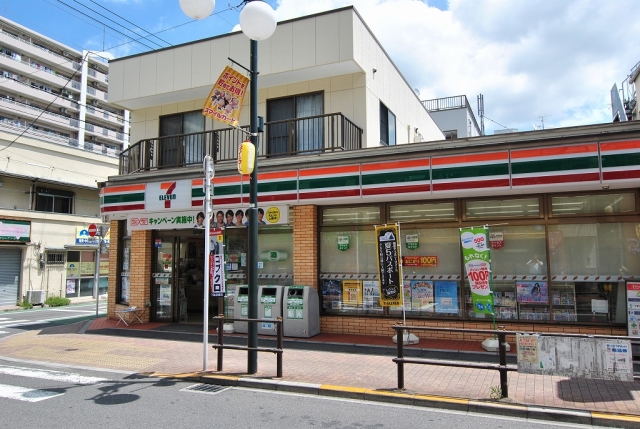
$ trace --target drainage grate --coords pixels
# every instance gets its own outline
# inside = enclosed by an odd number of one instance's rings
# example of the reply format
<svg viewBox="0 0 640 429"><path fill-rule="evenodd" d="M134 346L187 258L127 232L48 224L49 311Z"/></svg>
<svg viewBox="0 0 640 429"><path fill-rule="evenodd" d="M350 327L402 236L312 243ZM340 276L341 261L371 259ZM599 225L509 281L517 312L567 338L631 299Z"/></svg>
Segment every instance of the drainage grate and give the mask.
<svg viewBox="0 0 640 429"><path fill-rule="evenodd" d="M183 391L188 391L201 393L214 394L220 393L228 388L228 386L224 386L212 384L205 384L199 383L180 390Z"/></svg>

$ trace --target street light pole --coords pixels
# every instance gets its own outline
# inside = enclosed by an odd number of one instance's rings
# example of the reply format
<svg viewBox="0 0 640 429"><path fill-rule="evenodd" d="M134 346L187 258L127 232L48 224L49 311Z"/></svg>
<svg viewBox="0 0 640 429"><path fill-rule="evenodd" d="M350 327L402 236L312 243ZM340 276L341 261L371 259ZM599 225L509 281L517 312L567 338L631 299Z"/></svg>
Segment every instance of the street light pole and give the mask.
<svg viewBox="0 0 640 429"><path fill-rule="evenodd" d="M275 31L277 24L275 12L270 5L261 0L243 0L243 7L239 18L241 30L250 40L250 128L251 142L255 147L254 168L250 175L250 200L248 230L248 255L247 259L248 267L248 318L257 320L258 312L258 255L258 184L257 161L259 153L258 148L258 46L257 42L268 39ZM180 0L180 5L184 13L194 19L203 19L211 15L215 7L215 0ZM257 370L257 322L248 322L248 347L255 349L248 351L247 373L255 374Z"/></svg>
<svg viewBox="0 0 640 429"><path fill-rule="evenodd" d="M257 217L258 199L258 105L258 44L256 40L250 39L250 125L251 141L255 148L255 153L253 170L250 175L250 199L248 233L248 318L253 319L258 319L258 282L257 263L258 241L258 221ZM255 374L257 370L257 329L257 322L248 322L248 353L247 370L248 374Z"/></svg>

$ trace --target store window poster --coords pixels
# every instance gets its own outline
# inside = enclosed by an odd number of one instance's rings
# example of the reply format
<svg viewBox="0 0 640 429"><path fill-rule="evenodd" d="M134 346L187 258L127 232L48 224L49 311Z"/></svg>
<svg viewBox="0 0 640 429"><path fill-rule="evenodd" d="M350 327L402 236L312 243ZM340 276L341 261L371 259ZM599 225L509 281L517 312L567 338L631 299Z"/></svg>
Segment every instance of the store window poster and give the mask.
<svg viewBox="0 0 640 429"><path fill-rule="evenodd" d="M433 312L433 284L431 281L417 280L411 281L411 306L412 310L417 310Z"/></svg>
<svg viewBox="0 0 640 429"><path fill-rule="evenodd" d="M341 308L341 302L342 282L339 280L323 280L322 287L321 291L323 299L323 307L330 309L337 309Z"/></svg>
<svg viewBox="0 0 640 429"><path fill-rule="evenodd" d="M536 282L532 281L530 282L516 282L517 301L520 303L543 303L548 304L549 300L547 282Z"/></svg>
<svg viewBox="0 0 640 429"><path fill-rule="evenodd" d="M438 313L459 313L458 294L458 283L454 281L437 281L435 284L435 311Z"/></svg>
<svg viewBox="0 0 640 429"><path fill-rule="evenodd" d="M380 303L380 287L378 281L363 281L363 308L367 309L371 309L375 308L377 309L381 308Z"/></svg>

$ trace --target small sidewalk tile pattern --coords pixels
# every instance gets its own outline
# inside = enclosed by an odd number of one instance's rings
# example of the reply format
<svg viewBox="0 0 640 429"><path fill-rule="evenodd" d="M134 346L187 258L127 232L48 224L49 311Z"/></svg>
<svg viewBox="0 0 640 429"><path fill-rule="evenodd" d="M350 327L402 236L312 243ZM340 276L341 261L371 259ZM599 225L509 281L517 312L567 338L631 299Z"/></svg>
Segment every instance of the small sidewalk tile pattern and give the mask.
<svg viewBox="0 0 640 429"><path fill-rule="evenodd" d="M101 329L147 330L160 328L166 324L152 323L116 327L116 320L96 319L82 336L74 333L47 334L46 330L27 332L6 337L0 340L0 357L129 371L148 374L183 374L203 371L203 342L152 339L117 335L94 335ZM537 375L508 372L509 402L531 406L640 415L640 383ZM306 349L285 348L283 356L283 380L290 382L315 383L380 390L394 390L397 386L397 368L390 355L358 354L314 350L310 344ZM404 366L406 392L481 400L490 399L492 389L500 385L498 371L428 365L408 365ZM207 372L212 374L245 375L247 368L247 355L245 351L224 350L224 367L221 373L216 372L216 351L209 347ZM318 341L358 345L396 346L390 338L365 336L321 334L305 341ZM479 343L455 341L423 340L417 347L432 349L458 351L483 351ZM270 379L276 377L276 354L258 353L258 373L251 377Z"/></svg>

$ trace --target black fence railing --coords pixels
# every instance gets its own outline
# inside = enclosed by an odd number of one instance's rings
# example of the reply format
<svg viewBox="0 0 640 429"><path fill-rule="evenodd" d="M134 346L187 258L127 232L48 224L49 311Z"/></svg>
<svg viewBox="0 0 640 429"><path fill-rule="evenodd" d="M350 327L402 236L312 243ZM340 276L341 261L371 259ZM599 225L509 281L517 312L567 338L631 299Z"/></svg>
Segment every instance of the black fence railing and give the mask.
<svg viewBox="0 0 640 429"><path fill-rule="evenodd" d="M455 96L420 101L425 107L429 111L435 111L469 107L469 103L465 95L461 95Z"/></svg>
<svg viewBox="0 0 640 429"><path fill-rule="evenodd" d="M507 341L507 335L512 336L523 334L542 336L562 337L592 339L605 339L628 340L633 343L636 337L605 335L571 334L563 333L506 331L502 325L495 330L486 330L459 328L441 328L412 326L397 324L392 326L396 333L397 343L397 357L391 360L397 365L397 390L404 390L404 364L410 364L431 365L496 370L500 373L500 395L502 399L508 397L508 387L507 372L518 371L518 367L513 365L507 365L506 349ZM481 334L492 335L498 340L498 363L494 364L470 362L448 361L448 360L405 357L404 352L404 336L412 331L443 332L458 334Z"/></svg>
<svg viewBox="0 0 640 429"><path fill-rule="evenodd" d="M237 160L238 146L249 137L246 133L235 128L224 129L149 139L139 141L120 154L120 166L119 171L121 175L166 168L184 167L202 165L205 154L210 154L215 162ZM362 149L362 137L363 131L341 113L334 113L302 118L270 122L265 124L265 131L259 135L257 156L261 158L272 157L281 157L346 150ZM248 132L248 127L244 125L243 130Z"/></svg>
<svg viewBox="0 0 640 429"><path fill-rule="evenodd" d="M214 323L217 323L217 343L211 346L217 350L217 360L216 371L223 372L223 353L224 349L239 350L246 351L267 352L276 354L276 373L278 378L282 378L283 370L283 364L282 360L283 354L283 320L280 316L276 319L261 319L239 318L226 318L222 316L213 317ZM274 323L276 330L276 348L262 347L255 347L232 345L224 345L224 324L228 322L237 322L253 323L257 324L258 322L267 323Z"/></svg>

